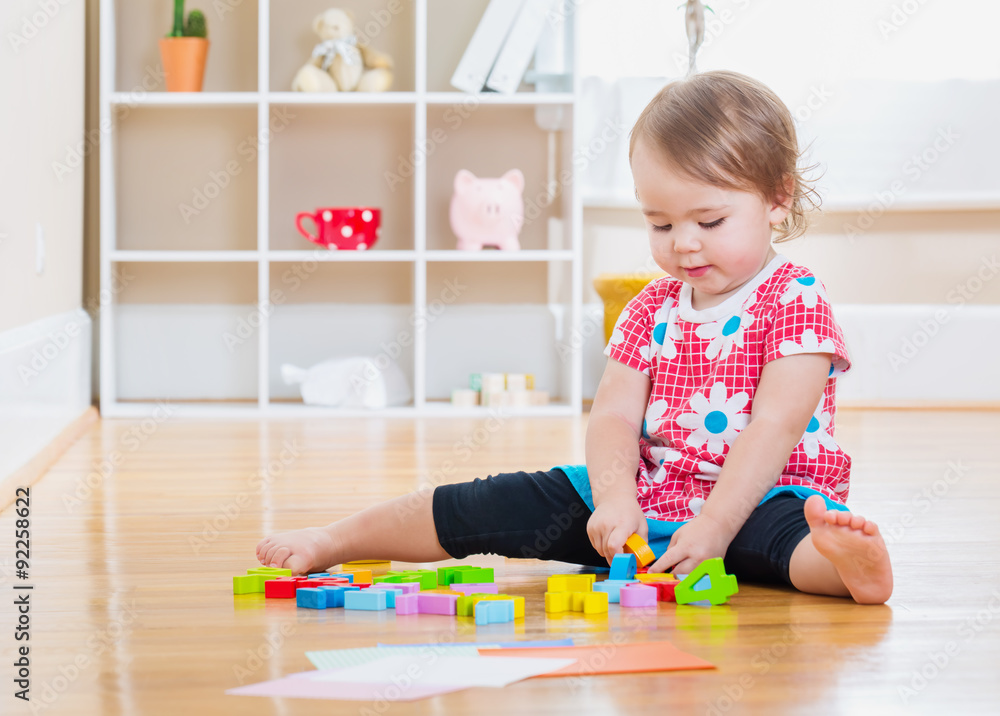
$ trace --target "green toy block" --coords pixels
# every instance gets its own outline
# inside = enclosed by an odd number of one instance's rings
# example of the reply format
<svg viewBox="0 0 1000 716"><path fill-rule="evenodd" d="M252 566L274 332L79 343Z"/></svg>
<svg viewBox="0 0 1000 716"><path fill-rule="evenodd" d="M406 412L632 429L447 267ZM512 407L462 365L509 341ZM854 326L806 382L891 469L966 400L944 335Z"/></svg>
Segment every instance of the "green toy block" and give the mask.
<svg viewBox="0 0 1000 716"><path fill-rule="evenodd" d="M681 604L687 604L697 601L708 601L713 605L718 605L727 602L730 597L738 592L738 587L735 576L726 574L723 559L719 558L713 558L700 563L686 578L676 585L675 591L676 603ZM706 577L710 584L705 585Z"/></svg>
<svg viewBox="0 0 1000 716"><path fill-rule="evenodd" d="M456 612L458 616L464 616L469 617L474 616L474 601L472 595L463 595L458 598L456 605Z"/></svg>
<svg viewBox="0 0 1000 716"><path fill-rule="evenodd" d="M419 582L421 590L435 589L438 585L437 574L434 570L410 570L408 571L390 571L386 573L385 577L399 577L399 579L385 579L381 581L392 583Z"/></svg>
<svg viewBox="0 0 1000 716"><path fill-rule="evenodd" d="M465 569L455 572L454 576L453 583L466 584L494 583L494 570L490 568L470 567L472 568Z"/></svg>
<svg viewBox="0 0 1000 716"><path fill-rule="evenodd" d="M438 583L442 586L448 586L455 583L465 584L482 583L494 583L493 568L483 568L470 565L458 565L460 566L444 567L437 569L438 577Z"/></svg>
<svg viewBox="0 0 1000 716"><path fill-rule="evenodd" d="M247 572L248 575L258 574L263 575L269 575L273 577L279 577L284 576L289 577L293 575L290 569L274 568L261 566L256 568L248 569Z"/></svg>
<svg viewBox="0 0 1000 716"><path fill-rule="evenodd" d="M250 574L252 575L233 576L233 594L237 595L259 593L264 593L264 575Z"/></svg>

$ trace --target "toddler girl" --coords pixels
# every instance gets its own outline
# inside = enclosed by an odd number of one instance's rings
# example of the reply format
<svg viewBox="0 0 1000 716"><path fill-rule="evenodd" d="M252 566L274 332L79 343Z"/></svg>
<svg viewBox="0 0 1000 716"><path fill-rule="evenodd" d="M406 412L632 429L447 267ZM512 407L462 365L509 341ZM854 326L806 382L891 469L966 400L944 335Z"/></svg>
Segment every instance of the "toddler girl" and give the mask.
<svg viewBox="0 0 1000 716"><path fill-rule="evenodd" d="M702 73L665 86L643 111L631 132L629 153L637 197L647 224L652 257L669 276L651 282L622 312L605 352L609 359L588 420L585 466L561 466L545 472L502 474L399 497L332 524L268 537L257 546L258 560L304 574L351 560L378 558L422 562L486 553L564 561L593 566L606 566L633 532L644 536L659 558L649 570L689 573L704 559L721 556L738 580L789 584L807 593L853 597L859 603L885 603L892 591L892 572L886 548L875 524L846 510L851 460L833 439L836 379L850 368L850 358L821 281L776 252L771 244L799 236L805 229L804 203L811 192L797 165L800 157L792 117L780 99L763 84L735 72Z"/></svg>

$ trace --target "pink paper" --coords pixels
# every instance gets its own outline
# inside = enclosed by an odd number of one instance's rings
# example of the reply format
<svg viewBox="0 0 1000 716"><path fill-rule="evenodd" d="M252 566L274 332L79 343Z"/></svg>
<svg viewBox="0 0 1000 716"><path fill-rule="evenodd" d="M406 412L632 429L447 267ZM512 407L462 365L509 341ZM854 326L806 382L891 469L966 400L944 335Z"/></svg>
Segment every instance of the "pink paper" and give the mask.
<svg viewBox="0 0 1000 716"><path fill-rule="evenodd" d="M435 696L460 690L467 687L452 685L442 685L410 683L405 688L390 684L366 683L344 683L315 680L316 675L323 672L310 671L275 680L268 681L227 690L226 694L235 695L312 698L318 699L373 701L411 701Z"/></svg>

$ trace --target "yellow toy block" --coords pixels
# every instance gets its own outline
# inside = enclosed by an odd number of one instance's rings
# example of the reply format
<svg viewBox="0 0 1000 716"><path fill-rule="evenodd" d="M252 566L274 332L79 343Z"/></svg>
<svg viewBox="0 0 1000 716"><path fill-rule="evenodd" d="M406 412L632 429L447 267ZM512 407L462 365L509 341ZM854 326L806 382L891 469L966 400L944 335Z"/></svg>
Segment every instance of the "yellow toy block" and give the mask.
<svg viewBox="0 0 1000 716"><path fill-rule="evenodd" d="M585 596L588 592L577 591L575 592L570 592L570 607L573 612L581 612L584 610Z"/></svg>
<svg viewBox="0 0 1000 716"><path fill-rule="evenodd" d="M636 580L646 584L656 582L662 582L677 581L671 573L638 573L635 577Z"/></svg>
<svg viewBox="0 0 1000 716"><path fill-rule="evenodd" d="M545 611L548 613L557 613L569 611L570 607L570 592L561 592L549 591L545 593Z"/></svg>
<svg viewBox="0 0 1000 716"><path fill-rule="evenodd" d="M374 571L386 571L391 569L391 561L387 560L359 560L342 564L343 571L348 571L352 572L361 569L366 569Z"/></svg>
<svg viewBox="0 0 1000 716"><path fill-rule="evenodd" d="M596 614L607 613L609 610L609 595L605 592L590 592L584 593L584 599L583 610L584 614Z"/></svg>
<svg viewBox="0 0 1000 716"><path fill-rule="evenodd" d="M548 578L547 585L547 591L554 592L585 592L592 591L596 576L595 574L580 574L576 575L552 575Z"/></svg>
<svg viewBox="0 0 1000 716"><path fill-rule="evenodd" d="M631 553L635 555L639 566L646 567L653 563L656 559L655 555L646 542L639 534L633 534L626 540L623 550L627 553Z"/></svg>
<svg viewBox="0 0 1000 716"><path fill-rule="evenodd" d="M342 573L350 573L354 575L353 584L371 584L373 579L372 570L368 569L364 569L348 568L347 565L342 565Z"/></svg>

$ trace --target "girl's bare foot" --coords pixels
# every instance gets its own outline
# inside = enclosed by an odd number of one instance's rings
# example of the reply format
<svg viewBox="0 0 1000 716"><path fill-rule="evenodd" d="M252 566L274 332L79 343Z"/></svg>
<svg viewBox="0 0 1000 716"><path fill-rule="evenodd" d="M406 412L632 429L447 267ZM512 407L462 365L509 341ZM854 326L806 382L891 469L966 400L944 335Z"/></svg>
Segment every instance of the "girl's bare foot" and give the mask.
<svg viewBox="0 0 1000 716"><path fill-rule="evenodd" d="M323 571L332 566L341 563L342 550L331 529L327 528L307 528L270 536L264 539L258 544L256 552L257 558L264 566L290 569L293 575L306 574Z"/></svg>
<svg viewBox="0 0 1000 716"><path fill-rule="evenodd" d="M828 510L822 497L814 494L805 501L804 512L811 531L811 540L817 551L832 563L853 598L860 604L882 604L890 597L893 587L893 579L890 561L885 543L875 523L846 511Z"/></svg>

